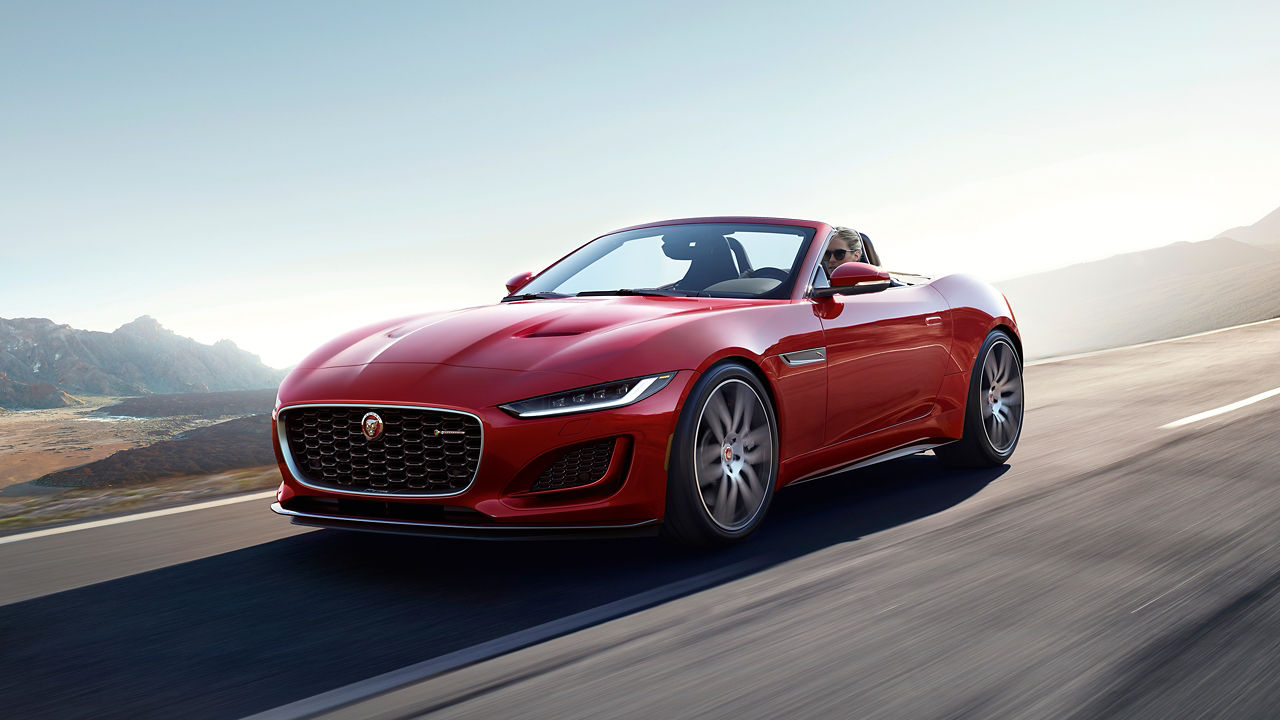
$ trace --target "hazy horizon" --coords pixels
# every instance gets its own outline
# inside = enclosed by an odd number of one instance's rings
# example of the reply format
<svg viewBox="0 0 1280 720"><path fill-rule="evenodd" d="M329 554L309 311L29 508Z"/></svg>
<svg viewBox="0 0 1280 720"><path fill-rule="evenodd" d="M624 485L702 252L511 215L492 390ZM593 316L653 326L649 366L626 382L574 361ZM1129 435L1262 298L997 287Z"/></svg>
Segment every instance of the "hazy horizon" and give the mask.
<svg viewBox="0 0 1280 720"><path fill-rule="evenodd" d="M853 226L871 235L889 266L928 273L967 272L997 280L1182 241L1196 242L1259 219L1279 206L1280 128L1280 49L1270 36L1280 17L1275 4L1168 3L1122 8L1103 3L1032 9L1005 4L856 7L833 3L627 6L491 4L465 7L223 4L218 7L76 3L9 7L0 35L0 55L14 71L2 78L4 284L0 288L0 317L46 317L78 328L109 331L143 314L206 344L225 338L283 368L335 333L379 318L495 301L507 276L545 266L589 238L628 224L671 217L729 214L805 217Z"/></svg>

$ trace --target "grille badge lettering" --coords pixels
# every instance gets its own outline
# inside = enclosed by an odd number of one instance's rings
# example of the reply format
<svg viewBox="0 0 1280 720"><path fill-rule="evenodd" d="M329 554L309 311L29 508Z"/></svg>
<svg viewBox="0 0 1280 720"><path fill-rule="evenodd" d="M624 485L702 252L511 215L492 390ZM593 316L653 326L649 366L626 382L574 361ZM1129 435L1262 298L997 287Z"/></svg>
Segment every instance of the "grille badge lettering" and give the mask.
<svg viewBox="0 0 1280 720"><path fill-rule="evenodd" d="M382 435L384 428L384 423L381 417L375 412L368 412L363 417L361 421L362 432L366 439L370 441L375 440Z"/></svg>
<svg viewBox="0 0 1280 720"><path fill-rule="evenodd" d="M465 435L467 431L457 430L447 430L435 429L433 434L437 436L442 435Z"/></svg>

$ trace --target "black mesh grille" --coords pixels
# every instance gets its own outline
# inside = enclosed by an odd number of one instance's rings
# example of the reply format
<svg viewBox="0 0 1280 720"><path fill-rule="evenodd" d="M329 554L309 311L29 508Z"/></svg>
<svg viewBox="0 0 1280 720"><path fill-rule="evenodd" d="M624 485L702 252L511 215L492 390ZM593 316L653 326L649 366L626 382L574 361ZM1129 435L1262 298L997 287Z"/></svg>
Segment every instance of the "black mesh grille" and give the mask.
<svg viewBox="0 0 1280 720"><path fill-rule="evenodd" d="M529 491L535 492L575 487L591 484L601 479L610 465L615 445L615 439L608 439L576 446L568 450L541 474Z"/></svg>
<svg viewBox="0 0 1280 720"><path fill-rule="evenodd" d="M481 425L477 419L467 415L434 410L368 407L314 407L282 410L279 417L284 426L289 449L295 465L308 484L342 490L400 494L442 494L459 492L469 485L477 470L481 451ZM368 412L375 412L382 420L383 432L373 440L367 440L362 430L362 420Z"/></svg>

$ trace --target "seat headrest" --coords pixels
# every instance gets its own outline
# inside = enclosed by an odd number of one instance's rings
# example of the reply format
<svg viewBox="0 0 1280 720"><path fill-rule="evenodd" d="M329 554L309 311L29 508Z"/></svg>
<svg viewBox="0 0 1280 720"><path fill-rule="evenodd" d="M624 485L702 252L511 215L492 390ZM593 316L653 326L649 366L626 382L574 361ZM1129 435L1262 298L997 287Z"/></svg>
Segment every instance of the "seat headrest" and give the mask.
<svg viewBox="0 0 1280 720"><path fill-rule="evenodd" d="M709 255L721 249L727 249L728 245L727 240L723 234L712 231L695 228L680 228L663 234L662 251L668 258L678 260L691 260L696 257Z"/></svg>

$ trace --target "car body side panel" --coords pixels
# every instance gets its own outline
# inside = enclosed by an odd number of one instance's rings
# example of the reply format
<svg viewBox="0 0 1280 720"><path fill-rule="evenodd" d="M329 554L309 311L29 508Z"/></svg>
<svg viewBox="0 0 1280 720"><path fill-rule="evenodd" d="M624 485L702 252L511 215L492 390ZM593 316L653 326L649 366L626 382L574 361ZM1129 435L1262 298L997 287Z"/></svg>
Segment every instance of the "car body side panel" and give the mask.
<svg viewBox="0 0 1280 720"><path fill-rule="evenodd" d="M918 442L940 442L961 438L972 368L978 352L989 331L1001 326L1009 328L1016 341L1020 342L1012 310L1003 295L981 281L962 275L951 275L936 280L927 285L945 299L949 341L946 356L942 363L944 369L931 412L925 417L909 420L800 455L785 458L780 465L780 486L837 471L852 461Z"/></svg>
<svg viewBox="0 0 1280 720"><path fill-rule="evenodd" d="M930 414L944 375L950 371L951 320L944 297L928 285L894 287L874 293L826 298L815 301L815 310L822 319L828 350L828 419L825 444L836 444Z"/></svg>
<svg viewBox="0 0 1280 720"><path fill-rule="evenodd" d="M961 437L963 430L963 423L972 370L978 353L988 334L997 327L1007 327L1020 348L1021 340L1010 304L1001 293L989 285L970 276L957 274L946 276L932 282L931 286L943 295L950 305L954 339L950 351L952 371L945 379L937 400L940 428L949 437Z"/></svg>
<svg viewBox="0 0 1280 720"><path fill-rule="evenodd" d="M821 446L825 421L825 369L823 364L789 366L780 358L783 354L823 347L824 341L820 323L808 304L785 301L775 301L746 309L686 320L681 326L666 333L662 345L678 353L703 358L694 368L701 374L720 362L742 359L761 369L774 403L778 421L779 453L784 457L809 451Z"/></svg>
<svg viewBox="0 0 1280 720"><path fill-rule="evenodd" d="M810 452L822 446L824 434L827 385L825 363L790 367L783 361L780 353L765 357L761 365L771 384L770 390L774 398L779 427L780 457L785 458Z"/></svg>
<svg viewBox="0 0 1280 720"><path fill-rule="evenodd" d="M949 275L934 281L930 285L943 295L952 309L955 339L951 347L951 356L955 366L954 371L969 373L986 336L998 326L1005 326L1011 329L1015 341L1020 345L1021 340L1010 304L1001 293L986 283L966 275Z"/></svg>

